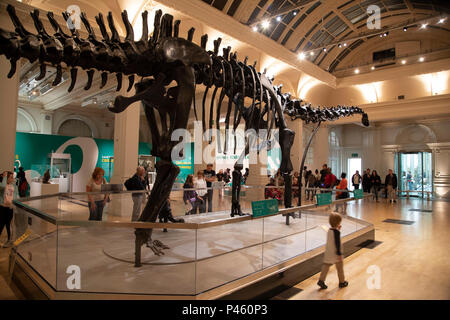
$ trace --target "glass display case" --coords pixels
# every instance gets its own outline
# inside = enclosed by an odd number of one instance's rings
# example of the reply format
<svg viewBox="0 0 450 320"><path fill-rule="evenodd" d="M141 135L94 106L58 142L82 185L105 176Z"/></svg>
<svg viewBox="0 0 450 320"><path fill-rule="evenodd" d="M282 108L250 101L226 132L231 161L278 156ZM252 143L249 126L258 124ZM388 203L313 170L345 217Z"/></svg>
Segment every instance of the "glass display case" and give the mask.
<svg viewBox="0 0 450 320"><path fill-rule="evenodd" d="M173 190L169 198L173 216L184 219L183 223L153 223L131 221L134 203L133 196L142 192L117 192L109 194L110 201L104 209L102 221L89 221L87 193L61 193L56 196L45 196L16 201L15 230L16 238L29 229L32 233L13 250L16 254L16 264L34 271L52 293L47 296L73 298L80 297L87 298L91 295L100 295L119 298L131 295L148 297L193 298L215 298L275 273L279 270L323 251L328 223L328 207L319 207L312 202L301 207L285 209L281 206L276 214L252 218L250 196L264 194L264 188L246 188L246 195L241 202L242 210L249 215L230 217L231 198L215 189L213 195L213 212L185 215L193 208L183 201L183 190ZM159 240L169 247L162 255L156 255L146 246L142 246L142 267L135 267L135 228L153 229L152 240ZM373 225L348 216L343 216L341 233L345 249L346 241L361 234L373 231ZM285 214L301 211L301 216L290 221L288 226L285 222ZM147 201L144 194L142 210ZM351 198L344 201L364 201Z"/></svg>

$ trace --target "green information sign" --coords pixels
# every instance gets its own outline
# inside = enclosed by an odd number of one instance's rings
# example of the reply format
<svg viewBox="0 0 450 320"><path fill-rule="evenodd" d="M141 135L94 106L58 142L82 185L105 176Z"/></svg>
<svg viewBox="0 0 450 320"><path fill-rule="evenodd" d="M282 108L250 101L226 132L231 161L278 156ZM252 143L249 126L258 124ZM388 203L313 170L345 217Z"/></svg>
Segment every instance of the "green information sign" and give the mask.
<svg viewBox="0 0 450 320"><path fill-rule="evenodd" d="M362 199L364 195L364 193L362 189L358 189L354 190L354 198L357 199Z"/></svg>
<svg viewBox="0 0 450 320"><path fill-rule="evenodd" d="M278 212L278 201L274 199L267 199L269 200L253 201L252 202L252 213L254 217L264 216L267 215L274 214Z"/></svg>
<svg viewBox="0 0 450 320"><path fill-rule="evenodd" d="M358 158L358 153L352 153L351 157L352 155L352 158Z"/></svg>
<svg viewBox="0 0 450 320"><path fill-rule="evenodd" d="M332 196L331 191L330 193L326 193L316 194L317 201L317 205L321 206L322 205L328 205L332 203Z"/></svg>

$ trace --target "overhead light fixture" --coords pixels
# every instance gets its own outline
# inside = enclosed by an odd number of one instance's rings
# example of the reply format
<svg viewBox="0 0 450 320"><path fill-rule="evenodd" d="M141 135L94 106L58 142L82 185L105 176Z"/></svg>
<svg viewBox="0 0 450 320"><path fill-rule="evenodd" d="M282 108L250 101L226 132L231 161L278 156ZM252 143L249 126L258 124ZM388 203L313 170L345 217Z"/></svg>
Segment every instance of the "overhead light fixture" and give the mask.
<svg viewBox="0 0 450 320"><path fill-rule="evenodd" d="M314 52L312 50L310 53L310 56L313 56L314 54Z"/></svg>
<svg viewBox="0 0 450 320"><path fill-rule="evenodd" d="M305 55L302 51L301 53L299 53L298 57L301 61L302 60L305 58Z"/></svg>
<svg viewBox="0 0 450 320"><path fill-rule="evenodd" d="M383 34L378 35L381 37L383 37Z"/></svg>
<svg viewBox="0 0 450 320"><path fill-rule="evenodd" d="M341 48L343 46L340 44L338 44L338 47Z"/></svg>
<svg viewBox="0 0 450 320"><path fill-rule="evenodd" d="M421 25L421 29L426 29L426 28L428 24L429 23L425 23Z"/></svg>
<svg viewBox="0 0 450 320"><path fill-rule="evenodd" d="M279 23L281 21L281 17L277 17L276 19Z"/></svg>
<svg viewBox="0 0 450 320"><path fill-rule="evenodd" d="M406 64L406 60L402 60L401 62L402 64Z"/></svg>
<svg viewBox="0 0 450 320"><path fill-rule="evenodd" d="M342 45L345 47L348 45L345 43Z"/></svg>
<svg viewBox="0 0 450 320"><path fill-rule="evenodd" d="M439 18L438 24L440 24L445 23L443 22L447 19L445 18L441 18L440 20Z"/></svg>
<svg viewBox="0 0 450 320"><path fill-rule="evenodd" d="M256 26L255 26L252 28L254 32L257 32L258 31L258 27Z"/></svg>
<svg viewBox="0 0 450 320"><path fill-rule="evenodd" d="M421 62L425 61L424 60L424 57L420 57L419 60Z"/></svg>
<svg viewBox="0 0 450 320"><path fill-rule="evenodd" d="M323 48L323 51L326 52L328 50L325 48Z"/></svg>
<svg viewBox="0 0 450 320"><path fill-rule="evenodd" d="M270 27L270 22L267 20L266 20L262 22L262 26L265 30L266 29Z"/></svg>
<svg viewBox="0 0 450 320"><path fill-rule="evenodd" d="M354 73L357 74L359 74L359 69L355 69Z"/></svg>
<svg viewBox="0 0 450 320"><path fill-rule="evenodd" d="M406 27L404 27L403 30L404 31L406 32L408 28Z"/></svg>
<svg viewBox="0 0 450 320"><path fill-rule="evenodd" d="M293 15L296 16L297 15L297 11L294 11Z"/></svg>
<svg viewBox="0 0 450 320"><path fill-rule="evenodd" d="M371 70L375 70L375 67L373 66L372 65Z"/></svg>

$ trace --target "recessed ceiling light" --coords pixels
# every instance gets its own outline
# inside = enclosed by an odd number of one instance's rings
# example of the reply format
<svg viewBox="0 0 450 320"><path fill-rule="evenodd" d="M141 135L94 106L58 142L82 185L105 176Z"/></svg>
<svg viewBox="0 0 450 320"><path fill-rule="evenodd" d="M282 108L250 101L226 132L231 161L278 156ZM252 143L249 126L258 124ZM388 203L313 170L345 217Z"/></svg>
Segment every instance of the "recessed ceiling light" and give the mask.
<svg viewBox="0 0 450 320"><path fill-rule="evenodd" d="M323 51L326 52L328 50L325 48L323 48Z"/></svg>
<svg viewBox="0 0 450 320"><path fill-rule="evenodd" d="M373 66L372 65L371 70L375 70L375 67Z"/></svg>
<svg viewBox="0 0 450 320"><path fill-rule="evenodd" d="M301 61L302 60L305 58L305 55L302 51L301 53L299 53L298 57Z"/></svg>
<svg viewBox="0 0 450 320"><path fill-rule="evenodd" d="M294 11L293 15L296 16L297 15L297 11Z"/></svg>
<svg viewBox="0 0 450 320"><path fill-rule="evenodd" d="M343 46L340 44L338 44L338 47L341 48Z"/></svg>
<svg viewBox="0 0 450 320"><path fill-rule="evenodd" d="M447 19L444 18L440 18L442 19L439 19L438 24L440 24L445 23L443 22Z"/></svg>
<svg viewBox="0 0 450 320"><path fill-rule="evenodd" d="M268 29L266 28L270 27L270 22L266 20L262 22L262 26L264 29Z"/></svg>
<svg viewBox="0 0 450 320"><path fill-rule="evenodd" d="M281 17L277 17L276 19L278 22L281 21Z"/></svg>
<svg viewBox="0 0 450 320"><path fill-rule="evenodd" d="M401 62L402 64L406 64L406 60L402 60Z"/></svg>
<svg viewBox="0 0 450 320"><path fill-rule="evenodd" d="M424 60L424 57L420 57L419 60L421 62L425 61Z"/></svg>
<svg viewBox="0 0 450 320"><path fill-rule="evenodd" d="M354 73L357 74L359 74L359 69L355 69Z"/></svg>
<svg viewBox="0 0 450 320"><path fill-rule="evenodd" d="M404 27L403 30L404 31L406 32L407 31L407 27Z"/></svg>
<svg viewBox="0 0 450 320"><path fill-rule="evenodd" d="M426 28L428 24L429 23L425 23L421 25L421 29L426 29Z"/></svg>
<svg viewBox="0 0 450 320"><path fill-rule="evenodd" d="M345 48L347 45L346 43L343 44Z"/></svg>
<svg viewBox="0 0 450 320"><path fill-rule="evenodd" d="M313 56L314 54L314 52L312 50L310 53L310 56Z"/></svg>

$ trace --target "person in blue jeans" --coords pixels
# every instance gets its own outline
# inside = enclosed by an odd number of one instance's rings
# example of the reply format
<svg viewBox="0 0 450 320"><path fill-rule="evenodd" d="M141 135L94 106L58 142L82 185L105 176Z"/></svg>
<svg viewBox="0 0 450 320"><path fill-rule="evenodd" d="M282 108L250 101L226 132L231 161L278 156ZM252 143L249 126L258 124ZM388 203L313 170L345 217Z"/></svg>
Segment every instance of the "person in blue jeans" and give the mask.
<svg viewBox="0 0 450 320"><path fill-rule="evenodd" d="M102 220L103 210L108 198L108 194L88 194L89 208L90 215L89 216L89 220L100 221ZM94 171L86 186L86 192L100 192L102 184L107 184L106 180L104 177L104 169L97 167Z"/></svg>

